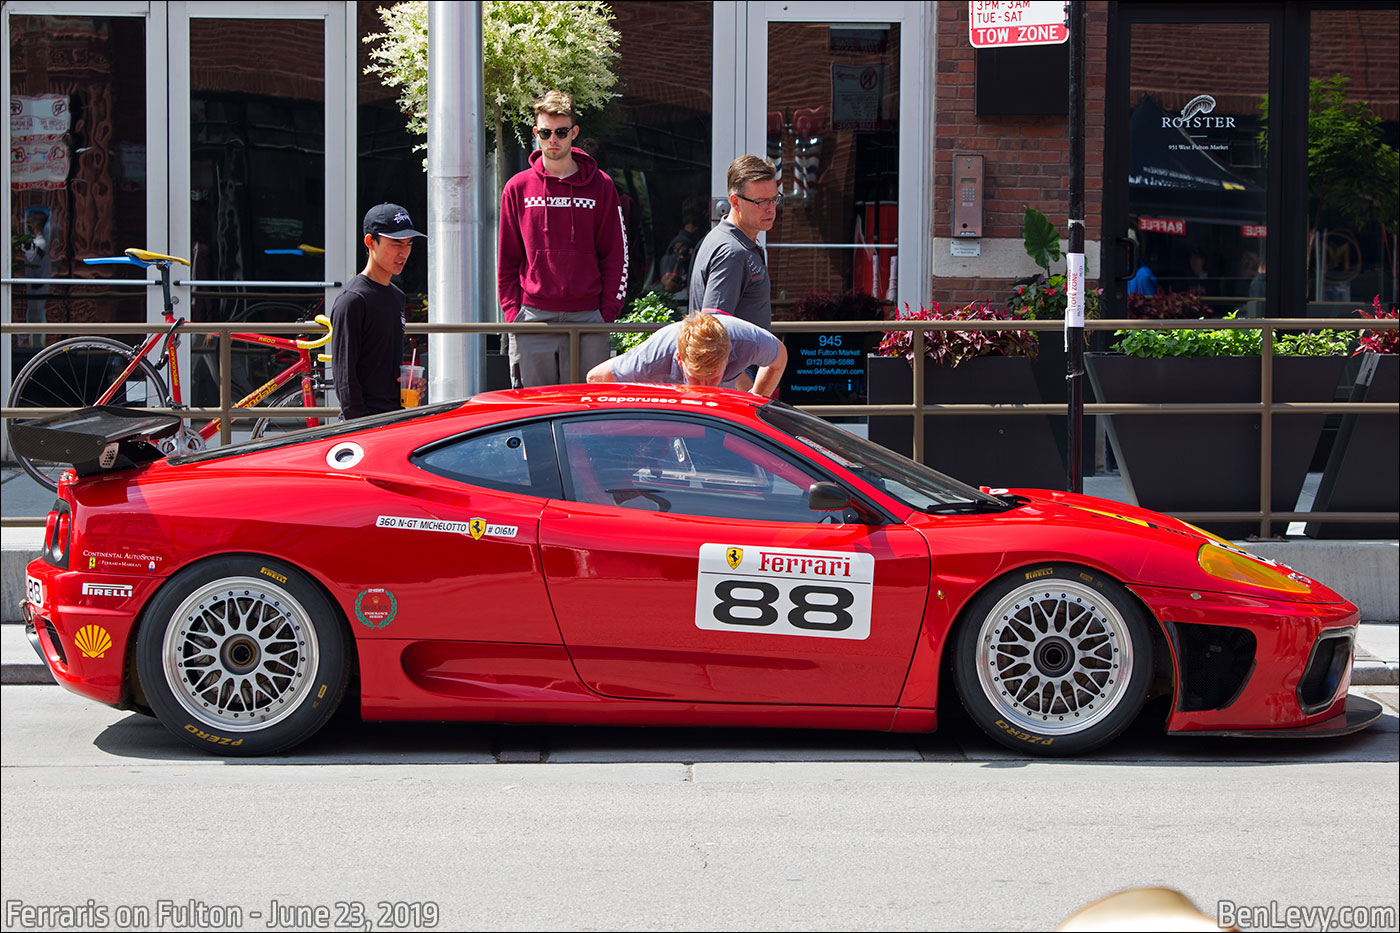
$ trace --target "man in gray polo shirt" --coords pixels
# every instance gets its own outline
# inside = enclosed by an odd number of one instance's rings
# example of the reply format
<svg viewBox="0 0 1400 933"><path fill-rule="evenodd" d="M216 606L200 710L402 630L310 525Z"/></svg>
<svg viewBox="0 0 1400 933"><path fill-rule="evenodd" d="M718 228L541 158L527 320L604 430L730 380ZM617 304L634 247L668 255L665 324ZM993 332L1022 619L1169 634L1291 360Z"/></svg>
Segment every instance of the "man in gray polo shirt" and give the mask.
<svg viewBox="0 0 1400 933"><path fill-rule="evenodd" d="M751 390L754 394L770 396L777 387L787 359L785 347L775 336L766 330L728 314L699 312L660 329L643 343L624 354L598 364L588 373L587 381L591 383L625 382L734 387L748 387L749 381L745 371L752 366L757 367Z"/></svg>
<svg viewBox="0 0 1400 933"><path fill-rule="evenodd" d="M756 242L758 234L772 229L781 202L774 164L752 155L743 155L730 164L727 176L730 212L702 241L692 264L689 311L714 310L726 312L765 329L771 328L771 285L764 254Z"/></svg>

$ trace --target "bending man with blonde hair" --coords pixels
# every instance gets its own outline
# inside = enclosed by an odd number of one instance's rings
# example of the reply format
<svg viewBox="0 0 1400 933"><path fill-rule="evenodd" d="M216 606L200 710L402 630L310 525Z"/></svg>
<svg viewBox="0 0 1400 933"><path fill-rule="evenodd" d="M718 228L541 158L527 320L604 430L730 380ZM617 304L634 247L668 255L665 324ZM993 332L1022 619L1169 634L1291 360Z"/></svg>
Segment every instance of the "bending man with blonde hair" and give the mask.
<svg viewBox="0 0 1400 933"><path fill-rule="evenodd" d="M691 313L683 320L660 329L646 341L621 356L600 363L587 373L589 383L625 382L709 386L746 389L758 395L769 396L776 390L787 360L785 346L769 331L723 312L700 311ZM757 373L751 384L744 371L751 366L758 366Z"/></svg>

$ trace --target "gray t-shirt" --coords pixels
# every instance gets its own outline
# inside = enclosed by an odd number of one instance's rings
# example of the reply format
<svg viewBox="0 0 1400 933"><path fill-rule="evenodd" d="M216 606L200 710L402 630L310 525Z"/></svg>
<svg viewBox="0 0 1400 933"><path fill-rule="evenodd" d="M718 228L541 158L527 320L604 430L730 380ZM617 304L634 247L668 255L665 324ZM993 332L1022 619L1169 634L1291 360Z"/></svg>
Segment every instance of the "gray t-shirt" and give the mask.
<svg viewBox="0 0 1400 933"><path fill-rule="evenodd" d="M763 251L735 225L726 219L721 221L703 240L695 255L691 269L689 310L718 309L766 329L771 326L772 316L770 279Z"/></svg>
<svg viewBox="0 0 1400 933"><path fill-rule="evenodd" d="M613 377L619 382L685 384L685 373L676 357L678 336L682 325L678 321L659 330L643 343L611 361ZM725 314L717 316L729 334L731 347L721 386L733 388L738 377L750 366L767 367L777 359L781 345L777 337L767 330L733 316Z"/></svg>

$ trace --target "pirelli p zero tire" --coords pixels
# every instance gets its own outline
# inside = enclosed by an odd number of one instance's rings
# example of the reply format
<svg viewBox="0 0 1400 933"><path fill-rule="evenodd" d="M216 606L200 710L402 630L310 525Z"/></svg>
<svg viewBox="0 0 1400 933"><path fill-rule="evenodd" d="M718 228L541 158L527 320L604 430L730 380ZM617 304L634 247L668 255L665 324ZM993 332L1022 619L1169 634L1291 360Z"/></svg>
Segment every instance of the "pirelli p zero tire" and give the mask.
<svg viewBox="0 0 1400 933"><path fill-rule="evenodd" d="M1014 750L1044 755L1077 755L1102 745L1119 735L1139 713L1149 688L1153 666L1151 632L1144 611L1119 583L1082 568L1062 565L1041 565L1016 571L994 582L967 605L954 641L953 672L960 699L973 720L993 739Z"/></svg>
<svg viewBox="0 0 1400 933"><path fill-rule="evenodd" d="M284 562L257 558L229 557L210 560L179 572L153 599L140 626L135 651L142 687L153 711L165 726L193 747L220 755L264 755L286 750L308 739L329 720L344 696L349 676L348 637L333 605L303 574Z"/></svg>

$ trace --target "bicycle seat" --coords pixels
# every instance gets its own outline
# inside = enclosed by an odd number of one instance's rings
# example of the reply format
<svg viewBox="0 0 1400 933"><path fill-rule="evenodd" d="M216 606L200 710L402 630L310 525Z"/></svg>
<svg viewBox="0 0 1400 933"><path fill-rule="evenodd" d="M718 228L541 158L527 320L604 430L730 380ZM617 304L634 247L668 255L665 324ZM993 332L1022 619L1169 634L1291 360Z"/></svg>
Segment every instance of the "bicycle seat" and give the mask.
<svg viewBox="0 0 1400 933"><path fill-rule="evenodd" d="M162 263L177 263L190 268L190 262L182 258L157 253L137 248L129 248L124 251L126 256L147 265Z"/></svg>

